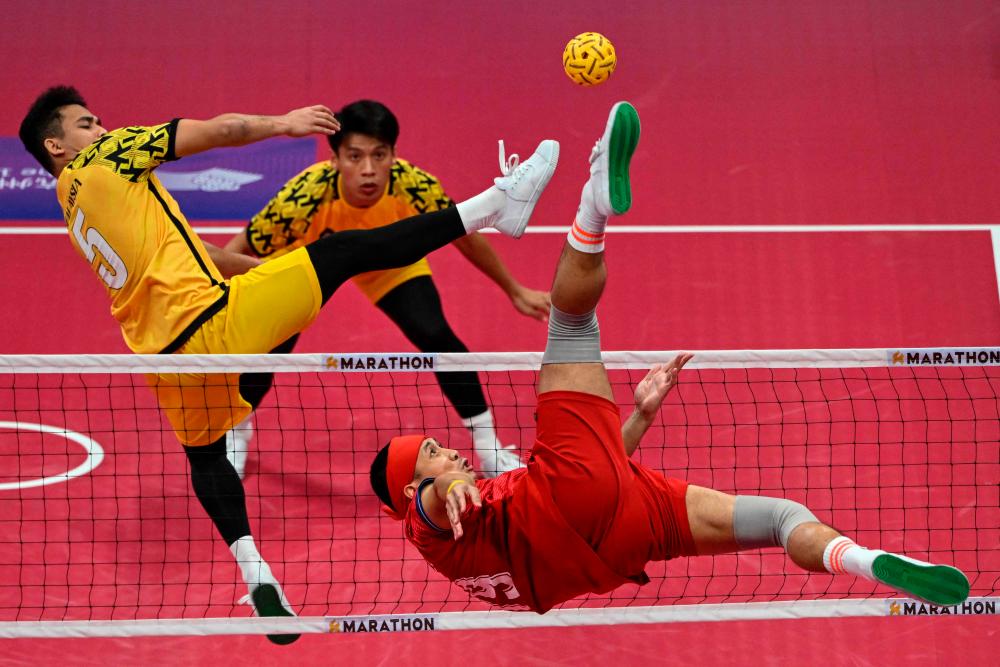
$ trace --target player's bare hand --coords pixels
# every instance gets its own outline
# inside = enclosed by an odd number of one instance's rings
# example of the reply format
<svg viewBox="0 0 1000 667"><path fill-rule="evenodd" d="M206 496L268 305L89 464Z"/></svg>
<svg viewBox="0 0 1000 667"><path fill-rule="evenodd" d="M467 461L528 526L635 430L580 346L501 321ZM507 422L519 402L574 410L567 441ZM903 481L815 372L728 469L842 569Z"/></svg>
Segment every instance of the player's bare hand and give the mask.
<svg viewBox="0 0 1000 667"><path fill-rule="evenodd" d="M518 287L510 296L512 302L515 308L519 313L533 318L542 322L547 322L550 308L550 293L522 287Z"/></svg>
<svg viewBox="0 0 1000 667"><path fill-rule="evenodd" d="M327 107L323 105L315 105L294 110L287 113L282 119L287 123L287 128L284 133L288 136L295 137L301 137L316 134L332 135L340 129L340 124L336 119L333 112Z"/></svg>
<svg viewBox="0 0 1000 667"><path fill-rule="evenodd" d="M461 517L470 503L477 507L481 507L481 498L478 488L474 483L462 481L461 483L453 484L445 499L447 513L453 532L455 540L459 540L463 535L463 528L461 522Z"/></svg>
<svg viewBox="0 0 1000 667"><path fill-rule="evenodd" d="M689 353L678 354L670 363L655 365L637 386L634 395L636 409L647 419L651 419L659 410L665 398L677 383L677 378L680 370L695 356Z"/></svg>

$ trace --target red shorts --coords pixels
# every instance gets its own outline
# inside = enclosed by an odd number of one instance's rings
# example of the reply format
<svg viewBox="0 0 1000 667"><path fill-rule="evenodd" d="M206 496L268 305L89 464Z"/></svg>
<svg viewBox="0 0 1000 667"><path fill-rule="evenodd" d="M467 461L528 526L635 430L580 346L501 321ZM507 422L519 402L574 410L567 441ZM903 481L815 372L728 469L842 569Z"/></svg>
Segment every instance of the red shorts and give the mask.
<svg viewBox="0 0 1000 667"><path fill-rule="evenodd" d="M539 395L537 434L528 474L545 476L555 505L568 523L612 569L624 576L633 577L641 573L647 562L695 554L685 503L686 481L671 478L631 462L625 455L619 410L615 404L599 396L569 391L553 391Z"/></svg>

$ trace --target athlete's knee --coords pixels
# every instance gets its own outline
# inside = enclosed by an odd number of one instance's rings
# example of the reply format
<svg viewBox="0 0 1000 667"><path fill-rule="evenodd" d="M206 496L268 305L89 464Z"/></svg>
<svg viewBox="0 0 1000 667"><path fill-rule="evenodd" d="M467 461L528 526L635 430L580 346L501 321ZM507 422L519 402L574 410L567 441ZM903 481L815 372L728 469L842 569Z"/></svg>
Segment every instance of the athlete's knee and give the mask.
<svg viewBox="0 0 1000 667"><path fill-rule="evenodd" d="M213 465L220 460L225 459L226 455L225 435L223 437L208 445L202 446L192 446L184 445L183 448L193 470Z"/></svg>
<svg viewBox="0 0 1000 667"><path fill-rule="evenodd" d="M343 235L348 232L340 232L326 235L315 241L304 246L317 272L326 271L336 266L344 256L345 242Z"/></svg>
<svg viewBox="0 0 1000 667"><path fill-rule="evenodd" d="M239 380L239 392L243 399L251 405L252 409L256 410L266 395L273 385L273 373L245 373L240 375Z"/></svg>
<svg viewBox="0 0 1000 667"><path fill-rule="evenodd" d="M793 531L801 524L819 521L810 510L800 503L785 499L757 496L736 496L733 511L733 531L736 542L741 549L748 549L781 546L787 549L788 540Z"/></svg>
<svg viewBox="0 0 1000 667"><path fill-rule="evenodd" d="M595 310L579 315L565 313L552 306L550 310L547 345L542 360L542 364L580 363L601 362L600 332Z"/></svg>
<svg viewBox="0 0 1000 667"><path fill-rule="evenodd" d="M305 246L319 283L324 305L340 285L352 276L360 272L355 266L358 259L358 252L351 252L356 242L352 236L359 233L354 230L349 230L331 234Z"/></svg>

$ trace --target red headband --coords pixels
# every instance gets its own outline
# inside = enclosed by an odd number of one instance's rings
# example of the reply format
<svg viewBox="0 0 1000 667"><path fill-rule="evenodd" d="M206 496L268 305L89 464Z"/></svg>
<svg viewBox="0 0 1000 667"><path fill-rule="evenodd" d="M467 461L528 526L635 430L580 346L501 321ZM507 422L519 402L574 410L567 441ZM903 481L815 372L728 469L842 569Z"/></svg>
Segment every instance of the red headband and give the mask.
<svg viewBox="0 0 1000 667"><path fill-rule="evenodd" d="M403 520L410 500L406 496L403 489L414 480L415 467L421 444L426 439L426 435L411 435L409 436L398 436L390 440L386 470L386 478L388 490L393 506L392 508L386 507L386 513L398 520Z"/></svg>

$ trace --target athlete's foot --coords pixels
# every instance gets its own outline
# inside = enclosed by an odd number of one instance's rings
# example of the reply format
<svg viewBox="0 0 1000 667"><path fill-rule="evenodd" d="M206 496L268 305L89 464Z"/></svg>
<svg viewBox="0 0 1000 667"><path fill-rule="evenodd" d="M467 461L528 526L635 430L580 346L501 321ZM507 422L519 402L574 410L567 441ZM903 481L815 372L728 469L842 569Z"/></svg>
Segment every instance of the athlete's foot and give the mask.
<svg viewBox="0 0 1000 667"><path fill-rule="evenodd" d="M959 569L944 565L935 565L903 556L887 553L875 557L872 567L873 574L877 580L890 587L927 603L938 606L948 606L960 604L968 597L970 586L967 578Z"/></svg>
<svg viewBox="0 0 1000 667"><path fill-rule="evenodd" d="M498 449L475 450L480 462L480 472L483 477L488 478L493 478L503 473L525 467L512 444Z"/></svg>
<svg viewBox="0 0 1000 667"><path fill-rule="evenodd" d="M531 157L523 163L519 163L519 158L515 153L505 160L503 141L500 142L500 162L503 175L495 179L496 187L505 193L506 197L505 205L490 225L512 238L519 238L524 232L534 207L551 178L557 165L559 153L559 143L554 140L545 140L540 143Z"/></svg>
<svg viewBox="0 0 1000 667"><path fill-rule="evenodd" d="M638 143L640 132L640 124L637 112L629 102L618 102L611 109L604 133L594 146L590 158L590 186L592 190L593 205L597 213L606 216L625 213L630 209L632 201L629 172L630 161Z"/></svg>
<svg viewBox="0 0 1000 667"><path fill-rule="evenodd" d="M250 593L239 601L253 606L256 617L292 617L296 616L292 609L281 588L277 583L263 583L250 587ZM297 634L270 634L266 637L273 643L281 645L287 645L297 640L301 636Z"/></svg>

